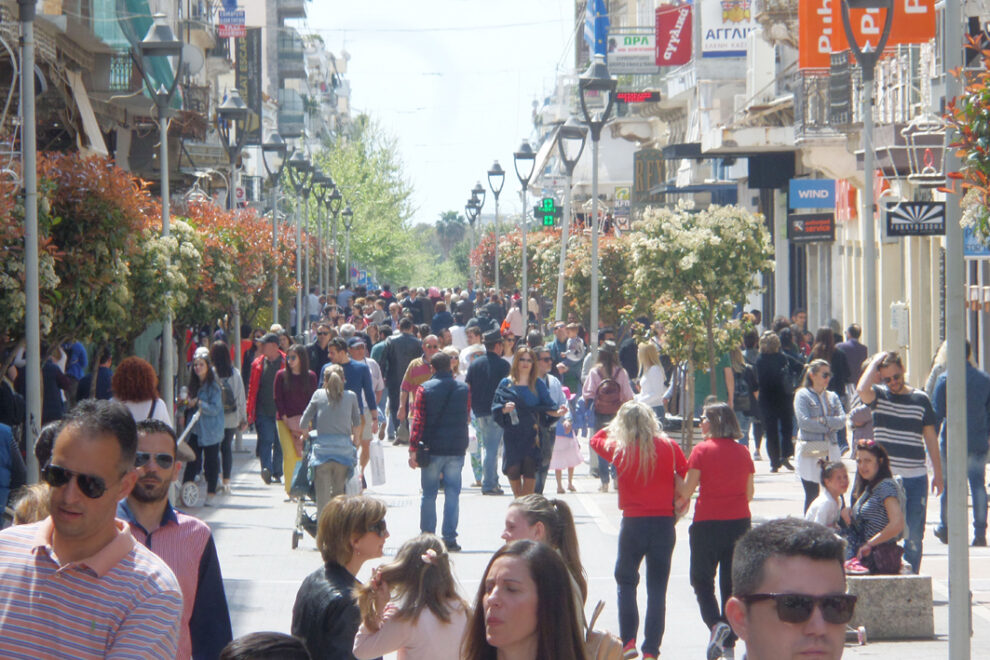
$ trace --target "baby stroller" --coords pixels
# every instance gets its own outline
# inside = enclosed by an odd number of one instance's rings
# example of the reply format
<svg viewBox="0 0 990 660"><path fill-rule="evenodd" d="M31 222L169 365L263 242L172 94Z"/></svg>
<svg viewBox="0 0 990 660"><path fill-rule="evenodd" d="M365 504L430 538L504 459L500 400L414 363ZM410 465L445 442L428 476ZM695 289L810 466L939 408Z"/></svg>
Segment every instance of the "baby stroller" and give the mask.
<svg viewBox="0 0 990 660"><path fill-rule="evenodd" d="M290 489L290 496L294 498L297 504L295 522L295 527L292 534L291 546L293 550L297 548L304 532L315 538L317 527L315 489L309 477L309 464L313 439L315 432L307 436L304 446L302 458L297 462L292 478Z"/></svg>

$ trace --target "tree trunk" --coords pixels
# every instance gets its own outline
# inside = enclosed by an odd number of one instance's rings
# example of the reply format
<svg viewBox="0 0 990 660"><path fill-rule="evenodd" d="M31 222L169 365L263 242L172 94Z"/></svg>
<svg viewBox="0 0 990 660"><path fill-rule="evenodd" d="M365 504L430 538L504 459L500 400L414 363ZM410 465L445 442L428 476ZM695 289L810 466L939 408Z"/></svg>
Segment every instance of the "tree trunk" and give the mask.
<svg viewBox="0 0 990 660"><path fill-rule="evenodd" d="M689 359L687 365L687 370L685 382L684 405L682 406L684 413L682 423L682 433L684 440L684 446L689 454L694 444L693 440L694 436L693 418L695 389L694 384L694 373L695 369L693 361Z"/></svg>
<svg viewBox="0 0 990 660"><path fill-rule="evenodd" d="M706 345L709 369L710 387L710 394L717 397L717 385L716 362L714 339L713 318L711 303L706 313L705 325L706 323Z"/></svg>

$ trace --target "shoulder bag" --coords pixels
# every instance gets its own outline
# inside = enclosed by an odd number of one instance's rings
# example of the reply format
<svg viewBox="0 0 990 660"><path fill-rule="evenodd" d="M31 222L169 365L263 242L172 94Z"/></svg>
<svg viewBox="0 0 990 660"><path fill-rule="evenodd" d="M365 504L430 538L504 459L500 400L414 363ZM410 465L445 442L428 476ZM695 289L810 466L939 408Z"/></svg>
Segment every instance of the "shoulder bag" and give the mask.
<svg viewBox="0 0 990 660"><path fill-rule="evenodd" d="M624 658L622 641L611 632L594 630L594 626L604 607L604 602L600 600L595 607L587 626L585 641L585 652L588 660L620 660Z"/></svg>

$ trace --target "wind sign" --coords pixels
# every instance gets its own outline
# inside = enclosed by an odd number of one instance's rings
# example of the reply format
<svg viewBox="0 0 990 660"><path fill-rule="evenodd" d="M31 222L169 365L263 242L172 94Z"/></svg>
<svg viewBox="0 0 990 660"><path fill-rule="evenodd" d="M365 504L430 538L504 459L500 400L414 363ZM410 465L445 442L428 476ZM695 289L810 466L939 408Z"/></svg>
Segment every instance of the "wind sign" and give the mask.
<svg viewBox="0 0 990 660"><path fill-rule="evenodd" d="M836 181L831 179L793 179L789 181L788 203L789 209L834 209L836 205Z"/></svg>

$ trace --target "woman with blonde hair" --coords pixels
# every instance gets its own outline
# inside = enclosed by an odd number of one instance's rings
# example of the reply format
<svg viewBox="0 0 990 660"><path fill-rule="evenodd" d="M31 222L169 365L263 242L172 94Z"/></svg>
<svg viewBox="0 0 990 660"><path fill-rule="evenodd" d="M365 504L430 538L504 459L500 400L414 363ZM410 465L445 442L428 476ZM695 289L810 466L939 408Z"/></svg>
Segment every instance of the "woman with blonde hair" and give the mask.
<svg viewBox="0 0 990 660"><path fill-rule="evenodd" d="M665 623L665 600L673 550L676 538L674 526L675 506L682 509L685 503L676 493L687 470L687 463L679 446L661 434L656 417L648 406L635 400L623 404L607 427L595 434L591 440L591 448L604 459L615 465L618 484L618 505L623 514L619 535L618 550L614 573L618 588L618 612L621 637L627 657L635 657L639 615L636 598L640 566L645 556L647 571L647 608L644 620L644 639L641 647L644 659L658 657Z"/></svg>
<svg viewBox="0 0 990 660"><path fill-rule="evenodd" d="M332 364L325 369L323 386L314 392L300 419L300 439L305 438L315 418L316 434L311 443L308 464L315 490L318 512L334 497L344 494L347 480L353 475L356 462L356 448L358 444L361 418L356 393L344 389L344 373L340 364Z"/></svg>
<svg viewBox="0 0 990 660"><path fill-rule="evenodd" d="M356 592L362 620L353 648L354 656L360 660L369 660L397 651L397 660L457 660L461 642L470 612L468 605L460 595L450 564L449 555L442 541L436 535L424 533L403 544L392 562L376 569L369 584L357 587Z"/></svg>
<svg viewBox="0 0 990 660"><path fill-rule="evenodd" d="M661 361L659 347L655 342L649 341L639 344L637 355L640 369L639 374L639 382L640 392L635 395L635 399L651 408L660 421L665 418L665 411L663 405L663 396L666 388L664 384L666 377Z"/></svg>

